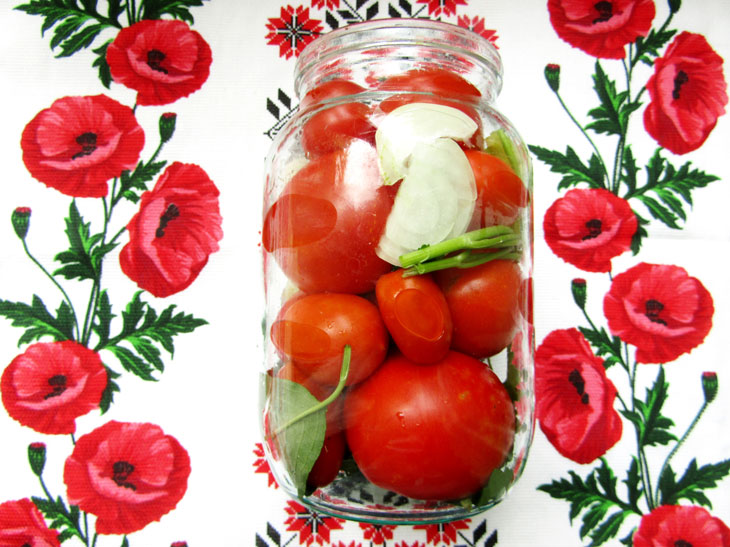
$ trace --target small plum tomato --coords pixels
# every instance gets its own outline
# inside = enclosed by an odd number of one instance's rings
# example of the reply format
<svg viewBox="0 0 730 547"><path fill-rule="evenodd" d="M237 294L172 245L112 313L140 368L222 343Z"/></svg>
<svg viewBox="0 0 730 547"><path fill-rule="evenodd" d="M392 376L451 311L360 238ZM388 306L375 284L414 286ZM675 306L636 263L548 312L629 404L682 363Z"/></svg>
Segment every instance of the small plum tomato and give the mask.
<svg viewBox="0 0 730 547"><path fill-rule="evenodd" d="M449 350L452 333L451 316L444 296L438 286L429 274L407 277L403 277L403 270L396 270L380 277L376 285L376 297L382 318L392 338L404 356L417 363L431 363L441 360Z"/></svg>
<svg viewBox="0 0 730 547"><path fill-rule="evenodd" d="M515 424L514 408L506 389L487 365L469 356L451 351L439 362L432 364L416 364L399 354L392 354L375 373L348 393L345 402L345 419L347 442L356 463L367 479L378 486L411 498L426 500L458 500L473 494L486 484L492 472L503 463L513 443Z"/></svg>
<svg viewBox="0 0 730 547"><path fill-rule="evenodd" d="M307 485L314 488L326 486L335 479L342 465L346 446L345 435L343 431L336 434L326 437L322 449L307 478Z"/></svg>
<svg viewBox="0 0 730 547"><path fill-rule="evenodd" d="M472 222L474 229L497 225L511 225L517 218L521 209L527 205L527 189L521 180L505 162L495 156L479 150L473 149L464 151L474 173L477 190L477 196L474 215Z"/></svg>
<svg viewBox="0 0 730 547"><path fill-rule="evenodd" d="M292 363L288 362L276 374L277 378L281 378L295 382L303 386L319 401L323 401L333 393L335 387L329 387L318 383L308 376ZM342 394L326 407L326 437L339 433L343 430L342 418L343 412L344 397Z"/></svg>
<svg viewBox="0 0 730 547"><path fill-rule="evenodd" d="M305 153L312 157L344 149L354 139L362 139L373 143L375 130L370 121L371 107L364 103L353 101L346 101L346 97L363 92L366 89L353 82L338 79L327 81L308 92L301 101L299 108L303 111L308 107L324 101L332 102L332 105L322 104L303 124L301 139Z"/></svg>
<svg viewBox="0 0 730 547"><path fill-rule="evenodd" d="M351 346L351 360L346 385L353 385L365 379L384 361L388 347L389 340L387 331L376 306L364 298L356 295L332 293L318 293L299 297L283 306L271 328L271 340L281 354L291 361L308 379L332 387L338 385L343 359L343 352L346 345Z"/></svg>
<svg viewBox="0 0 730 547"><path fill-rule="evenodd" d="M262 233L262 242L266 251L272 254L286 276L301 290L313 293L326 291L358 294L372 290L378 277L391 269L390 265L376 255L375 250L382 234L397 191L396 186L383 186L378 167L377 154L372 146L361 142L349 147L346 152L336 152L313 159L303 166L286 185L276 201L269 206L265 214Z"/></svg>
<svg viewBox="0 0 730 547"><path fill-rule="evenodd" d="M493 260L477 266L462 269L452 268L435 272L435 277L445 296L453 322L452 348L480 359L497 354L509 344L515 335L520 318L520 305L523 300L521 287L522 283L520 268L516 262L509 260Z"/></svg>

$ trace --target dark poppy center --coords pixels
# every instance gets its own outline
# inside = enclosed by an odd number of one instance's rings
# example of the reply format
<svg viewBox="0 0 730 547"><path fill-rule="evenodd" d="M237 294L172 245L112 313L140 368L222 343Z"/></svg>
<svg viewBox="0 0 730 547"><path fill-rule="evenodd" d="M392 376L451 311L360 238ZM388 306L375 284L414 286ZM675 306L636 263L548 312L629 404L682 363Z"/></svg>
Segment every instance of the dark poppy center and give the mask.
<svg viewBox="0 0 730 547"><path fill-rule="evenodd" d="M593 5L598 14L597 18L593 20L593 24L607 21L611 19L613 15L613 7L612 2L606 1L600 1Z"/></svg>
<svg viewBox="0 0 730 547"><path fill-rule="evenodd" d="M693 547L691 543L683 539L679 539L674 542L674 547Z"/></svg>
<svg viewBox="0 0 730 547"><path fill-rule="evenodd" d="M585 223L585 227L587 228L588 232L582 239L583 241L598 237L602 232L602 221L599 219L591 219Z"/></svg>
<svg viewBox="0 0 730 547"><path fill-rule="evenodd" d="M51 387L52 391L51 391L44 396L45 400L61 395L67 388L67 379L65 375L58 374L53 376L48 379L48 383Z"/></svg>
<svg viewBox="0 0 730 547"><path fill-rule="evenodd" d="M162 66L162 62L165 60L166 56L164 52L154 49L147 52L147 62L148 66L154 70L162 73L166 74L169 72Z"/></svg>
<svg viewBox="0 0 730 547"><path fill-rule="evenodd" d="M672 96L674 100L680 100L680 91L683 85L689 82L689 77L686 72L680 70L674 80L674 87L672 92Z"/></svg>
<svg viewBox="0 0 730 547"><path fill-rule="evenodd" d="M113 476L112 478L117 485L128 489L136 490L136 486L127 480L135 468L131 463L124 461L116 461L113 465Z"/></svg>
<svg viewBox="0 0 730 547"><path fill-rule="evenodd" d="M170 221L180 216L180 211L178 207L172 202L167 208L163 214L161 215L159 224L155 234L157 238L162 238L165 234L165 230Z"/></svg>
<svg viewBox="0 0 730 547"><path fill-rule="evenodd" d="M589 395L585 391L585 381L580 373L577 369L573 369L570 373L568 377L569 381L573 386L580 397L581 403L585 405L589 404Z"/></svg>
<svg viewBox="0 0 730 547"><path fill-rule="evenodd" d="M660 314L664 308L664 305L660 302L654 299L646 300L645 307L645 314L647 318L656 323L664 325L667 325L666 321L663 320L660 316Z"/></svg>
<svg viewBox="0 0 730 547"><path fill-rule="evenodd" d="M82 149L71 157L74 159L92 154L96 150L97 146L97 135L92 132L86 132L76 137L75 141Z"/></svg>

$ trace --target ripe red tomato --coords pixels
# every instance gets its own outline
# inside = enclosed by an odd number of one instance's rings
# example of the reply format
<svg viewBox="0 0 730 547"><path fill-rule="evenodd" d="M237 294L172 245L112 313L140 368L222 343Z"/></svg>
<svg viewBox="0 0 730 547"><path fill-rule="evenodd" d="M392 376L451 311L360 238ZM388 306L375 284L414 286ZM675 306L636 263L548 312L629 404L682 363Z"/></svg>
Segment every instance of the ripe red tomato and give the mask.
<svg viewBox="0 0 730 547"><path fill-rule="evenodd" d="M481 129L481 120L474 108L460 101L472 97L481 97L480 91L465 79L455 73L438 68L415 69L388 77L378 85L378 90L387 91L405 91L383 100L379 105L381 112L388 113L403 105L416 102L431 103L458 108L477 122ZM429 96L421 93L430 93L434 94ZM417 93L407 93L408 91L421 92ZM477 131L478 135L482 131Z"/></svg>
<svg viewBox="0 0 730 547"><path fill-rule="evenodd" d="M307 485L311 487L322 487L332 482L336 477L341 467L344 456L346 444L344 431L339 433L325 438L324 443L319 455L312 468L307 478Z"/></svg>
<svg viewBox="0 0 730 547"><path fill-rule="evenodd" d="M351 346L351 360L346 385L353 385L363 380L373 372L385 359L389 341L387 332L376 306L364 298L352 294L320 293L296 298L282 308L276 320L271 327L271 339L278 350L312 380L326 386L336 386L339 380L345 344Z"/></svg>
<svg viewBox="0 0 730 547"><path fill-rule="evenodd" d="M292 177L276 201L268 208L264 219L262 237L265 250L273 254L277 262L289 279L304 292L319 292L362 293L372 290L378 277L390 270L391 266L376 255L375 251L391 209L397 188L382 185L375 148L361 142L342 151L319 157L309 162Z"/></svg>
<svg viewBox="0 0 730 547"><path fill-rule="evenodd" d="M383 80L378 86L378 90L401 91L412 91L429 92L443 96L456 96L463 95L480 97L481 93L477 88L465 79L452 71L435 67L424 67L410 70L406 72L390 76Z"/></svg>
<svg viewBox="0 0 730 547"><path fill-rule="evenodd" d="M515 422L513 406L505 388L487 365L471 357L450 351L443 360L431 365L416 364L399 354L391 356L373 375L350 391L345 399L345 418L347 442L356 463L367 479L376 485L411 498L429 500L455 500L469 496L484 486L492 472L502 464L513 443Z"/></svg>
<svg viewBox="0 0 730 547"><path fill-rule="evenodd" d="M521 289L522 280L518 264L510 260L494 260L481 265L463 269L453 268L436 272L436 279L444 294L452 317L453 325L452 348L478 358L484 358L496 354L506 347L514 337L520 317Z"/></svg>
<svg viewBox="0 0 730 547"><path fill-rule="evenodd" d="M323 401L332 394L334 388L329 386L325 386L315 381L292 363L286 363L277 373L277 378L283 378L298 383L304 387L319 401ZM326 418L326 429L325 436L328 437L343 431L343 425L342 421L344 402L344 397L341 395L327 406L325 414Z"/></svg>
<svg viewBox="0 0 730 547"><path fill-rule="evenodd" d="M402 353L409 359L417 363L431 363L441 360L448 351L451 342L452 328L451 316L444 296L438 286L428 274L419 276L403 277L403 270L396 270L380 277L376 285L376 297L382 318L392 338Z"/></svg>
<svg viewBox="0 0 730 547"><path fill-rule="evenodd" d="M512 224L520 213L520 209L525 207L527 203L527 190L522 181L505 162L495 156L477 149L464 151L474 173L477 190L477 196L473 221L476 227L486 227L501 224L507 225Z"/></svg>
<svg viewBox="0 0 730 547"><path fill-rule="evenodd" d="M363 139L373 142L375 128L370 122L371 107L366 104L359 102L344 102L325 107L312 115L303 125L301 140L305 152L312 157L343 149L354 139ZM311 90L302 100L300 104L300 109L304 109L311 105L325 100L352 95L365 91L363 87L346 80L330 80Z"/></svg>

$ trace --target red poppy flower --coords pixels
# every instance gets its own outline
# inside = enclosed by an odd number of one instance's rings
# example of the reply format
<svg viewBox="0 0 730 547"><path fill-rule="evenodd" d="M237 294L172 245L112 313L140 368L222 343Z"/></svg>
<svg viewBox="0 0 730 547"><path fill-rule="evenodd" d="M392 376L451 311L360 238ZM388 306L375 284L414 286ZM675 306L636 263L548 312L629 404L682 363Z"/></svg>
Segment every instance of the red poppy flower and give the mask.
<svg viewBox="0 0 730 547"><path fill-rule="evenodd" d="M557 200L546 211L543 226L546 241L554 253L567 262L585 271L598 272L611 272L611 259L629 250L632 240L637 228L637 219L627 201L603 189L573 189Z"/></svg>
<svg viewBox="0 0 730 547"><path fill-rule="evenodd" d="M202 168L196 165L176 162L168 167L160 177L153 190L144 193L141 198L139 211L127 224L130 240L120 253L120 265L125 274L143 289L158 297L165 297L183 290L193 282L207 262L210 254L218 250L218 242L222 237L221 222L218 199L219 191Z"/></svg>
<svg viewBox="0 0 730 547"><path fill-rule="evenodd" d="M418 4L428 4L428 12L430 16L438 17L443 14L443 15L447 16L456 14L457 5L467 5L467 0L418 0Z"/></svg>
<svg viewBox="0 0 730 547"><path fill-rule="evenodd" d="M111 421L77 440L72 453L65 462L64 475L69 504L78 505L81 510L96 515L96 531L101 534L127 534L141 529L174 509L185 493L191 468L188 454L175 438L164 434L160 427L147 423L124 423Z"/></svg>
<svg viewBox="0 0 730 547"><path fill-rule="evenodd" d="M604 311L610 331L625 342L637 346L636 358L639 363L666 363L691 350L703 342L711 327L714 310L712 296L698 279L689 276L683 268L672 265L658 265L641 263L615 277L609 290L604 299Z"/></svg>
<svg viewBox="0 0 730 547"><path fill-rule="evenodd" d="M107 373L97 353L71 341L37 343L28 347L24 353L14 358L3 373L0 383L3 404L11 417L26 426L44 434L72 434L76 431L75 419L99 407L102 394L107 384Z"/></svg>
<svg viewBox="0 0 730 547"><path fill-rule="evenodd" d="M730 547L730 530L721 519L714 517L704 508L696 506L660 506L642 517L639 527L633 536L633 547L678 547L682 546L707 547Z"/></svg>
<svg viewBox="0 0 730 547"><path fill-rule="evenodd" d="M285 522L287 532L299 532L299 544L309 546L316 542L319 545L330 545L330 531L342 529L343 520L335 517L322 516L317 513L311 511L300 504L292 500L288 500L285 510L289 516Z"/></svg>
<svg viewBox="0 0 730 547"><path fill-rule="evenodd" d="M654 71L646 86L651 99L644 112L644 124L647 131L660 145L676 154L684 154L700 147L705 141L716 124L718 117L724 114L728 99L723 71L723 60L710 46L702 35L682 32L671 43L663 56L655 60Z"/></svg>
<svg viewBox="0 0 730 547"><path fill-rule="evenodd" d="M163 105L171 103L198 90L208 78L212 57L210 47L200 34L192 30L186 22L178 20L143 20L121 30L107 49L106 59L114 80L127 87L137 91L137 105Z"/></svg>
<svg viewBox="0 0 730 547"><path fill-rule="evenodd" d="M582 334L576 328L552 331L537 349L535 359L536 414L542 430L548 439L562 455L578 463L588 463L603 455L622 437L622 419L613 407L617 390L607 377L601 359L595 356Z"/></svg>
<svg viewBox="0 0 730 547"><path fill-rule="evenodd" d="M26 126L20 139L24 162L31 175L41 182L67 195L75 197L104 197L108 191L107 181L134 167L138 160L145 141L145 136L131 109L104 95L80 97L65 97L54 101L50 108L41 111Z"/></svg>
<svg viewBox="0 0 730 547"><path fill-rule="evenodd" d="M559 37L571 45L591 55L599 58L622 59L626 55L624 46L635 41L638 37L647 35L655 14L655 8L653 0L614 0L610 1L580 0L547 0L551 23Z"/></svg>
<svg viewBox="0 0 730 547"><path fill-rule="evenodd" d="M57 531L49 529L45 522L41 513L30 499L24 499L0 503L0 546L59 547L60 543Z"/></svg>
<svg viewBox="0 0 730 547"><path fill-rule="evenodd" d="M302 6L295 8L291 6L282 6L280 12L280 18L269 18L265 28L269 31L266 36L267 44L279 46L279 56L288 59L293 56L298 57L304 47L318 37L323 31L321 20L309 19L309 9Z"/></svg>

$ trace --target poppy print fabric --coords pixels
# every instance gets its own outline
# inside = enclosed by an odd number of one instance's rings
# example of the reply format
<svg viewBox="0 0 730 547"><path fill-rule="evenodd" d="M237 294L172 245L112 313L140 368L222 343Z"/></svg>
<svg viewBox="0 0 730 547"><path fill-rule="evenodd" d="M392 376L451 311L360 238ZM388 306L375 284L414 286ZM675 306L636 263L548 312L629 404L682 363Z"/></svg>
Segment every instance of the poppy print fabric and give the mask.
<svg viewBox="0 0 730 547"><path fill-rule="evenodd" d="M725 340L730 324L730 225L724 208L730 197L724 149L730 138L727 116L730 43L722 31L730 22L722 3L672 0L527 0L514 5L485 0L327 0L232 2L219 0L71 2L18 0L0 9L0 42L3 52L3 198L0 205L0 302L0 545L52 547L226 546L461 547L587 545L730 546L730 442L725 434L730 408ZM535 284L514 290L534 302L536 420L533 445L513 448L527 462L521 478L505 500L484 513L453 522L404 525L358 522L316 512L283 493L265 456L258 405L263 353L262 249L276 244L262 217L265 158L272 140L305 99L294 93L293 67L305 47L336 28L384 17L437 19L469 28L494 44L504 61L503 88L495 106L517 126L533 157ZM517 192L496 205L481 199L475 215L509 223L527 197ZM532 366L519 339L510 348L515 369ZM330 142L308 141L311 156L330 158ZM519 425L531 418L530 402L520 398L514 408ZM515 189L506 166L501 173L505 193ZM363 138L372 138L373 126L356 128ZM343 442L338 429L327 442ZM363 491L360 503L376 505Z"/></svg>

